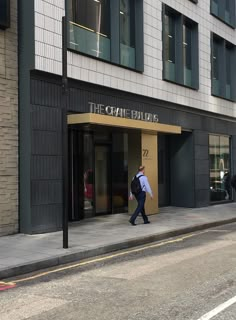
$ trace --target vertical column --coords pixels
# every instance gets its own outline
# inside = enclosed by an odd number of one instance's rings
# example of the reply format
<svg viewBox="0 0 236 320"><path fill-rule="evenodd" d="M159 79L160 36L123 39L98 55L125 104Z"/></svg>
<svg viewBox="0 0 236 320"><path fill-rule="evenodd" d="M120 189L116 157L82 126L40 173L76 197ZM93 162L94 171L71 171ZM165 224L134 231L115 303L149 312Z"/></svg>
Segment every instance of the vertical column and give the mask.
<svg viewBox="0 0 236 320"><path fill-rule="evenodd" d="M129 133L128 136L128 192L130 192L130 186L132 179L137 172L138 168L142 162L141 153L141 137L140 133L136 132L137 133ZM133 201L129 201L128 208L129 213L133 213L136 207L136 202L134 199Z"/></svg>
<svg viewBox="0 0 236 320"><path fill-rule="evenodd" d="M145 175L147 175L151 187L153 192L153 199L152 201L147 193L146 205L145 207L147 215L148 214L154 214L158 213L158 167L157 148L158 138L156 134L151 135L153 134L142 133L141 138L142 153L141 155L142 159L142 163L145 167Z"/></svg>

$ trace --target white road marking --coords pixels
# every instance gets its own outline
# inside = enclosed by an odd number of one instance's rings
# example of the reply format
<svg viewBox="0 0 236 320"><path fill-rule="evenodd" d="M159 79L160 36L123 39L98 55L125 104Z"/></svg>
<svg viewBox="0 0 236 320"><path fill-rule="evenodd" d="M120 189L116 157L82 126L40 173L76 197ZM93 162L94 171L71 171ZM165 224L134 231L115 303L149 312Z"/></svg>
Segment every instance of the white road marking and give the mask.
<svg viewBox="0 0 236 320"><path fill-rule="evenodd" d="M220 305L211 311L204 315L200 318L197 320L207 320L211 319L218 314L233 304L236 303L236 296L234 297Z"/></svg>

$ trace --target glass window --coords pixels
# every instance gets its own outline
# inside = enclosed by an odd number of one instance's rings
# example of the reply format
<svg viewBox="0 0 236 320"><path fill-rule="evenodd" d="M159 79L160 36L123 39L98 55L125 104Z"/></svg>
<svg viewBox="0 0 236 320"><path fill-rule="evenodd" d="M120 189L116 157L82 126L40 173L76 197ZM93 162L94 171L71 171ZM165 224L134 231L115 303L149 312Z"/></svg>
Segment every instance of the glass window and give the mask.
<svg viewBox="0 0 236 320"><path fill-rule="evenodd" d="M144 65L144 50L143 27L143 0L67 0L67 15L69 22L69 36L68 48L72 50L120 65L143 72Z"/></svg>
<svg viewBox="0 0 236 320"><path fill-rule="evenodd" d="M135 5L134 0L120 0L120 63L128 67L134 68L135 66Z"/></svg>
<svg viewBox="0 0 236 320"><path fill-rule="evenodd" d="M232 77L232 70L231 70L233 63L233 56L232 54L233 50L233 46L228 43L226 45L226 57L225 61L226 75L226 98L229 99L233 99L232 94L232 82L233 84Z"/></svg>
<svg viewBox="0 0 236 320"><path fill-rule="evenodd" d="M230 23L230 0L225 0L225 20L229 25Z"/></svg>
<svg viewBox="0 0 236 320"><path fill-rule="evenodd" d="M163 5L163 68L164 70L163 75L164 79L196 89L198 89L199 85L198 64L198 24L192 20L184 16L180 13L166 5Z"/></svg>
<svg viewBox="0 0 236 320"><path fill-rule="evenodd" d="M211 5L211 9L212 13L218 16L219 15L219 11L218 0L212 0Z"/></svg>
<svg viewBox="0 0 236 320"><path fill-rule="evenodd" d="M184 24L183 27L183 55L184 75L184 84L190 86L192 85L192 55L191 51L192 33L191 26Z"/></svg>
<svg viewBox="0 0 236 320"><path fill-rule="evenodd" d="M234 28L235 28L235 0L223 0L225 1L219 0L211 0L211 13L222 21Z"/></svg>
<svg viewBox="0 0 236 320"><path fill-rule="evenodd" d="M165 77L170 80L175 81L175 20L173 16L165 14L164 21L164 27L165 45L164 49L165 63Z"/></svg>
<svg viewBox="0 0 236 320"><path fill-rule="evenodd" d="M234 81L234 76L233 69L234 71L235 51L235 46L217 35L213 34L212 51L212 94L220 97L234 101L235 99L234 93L232 88Z"/></svg>
<svg viewBox="0 0 236 320"><path fill-rule="evenodd" d="M110 0L77 0L72 2L72 13L73 21L70 22L70 48L91 55L107 60L110 60Z"/></svg>
<svg viewBox="0 0 236 320"><path fill-rule="evenodd" d="M220 54L219 53L219 42L215 39L214 38L213 45L213 52L212 61L213 67L212 65L213 89L213 94L219 95L219 59Z"/></svg>
<svg viewBox="0 0 236 320"><path fill-rule="evenodd" d="M214 135L209 135L209 143L210 165L210 200L214 202L216 201L231 200L232 196L230 181L231 180L230 165L230 137L226 136Z"/></svg>

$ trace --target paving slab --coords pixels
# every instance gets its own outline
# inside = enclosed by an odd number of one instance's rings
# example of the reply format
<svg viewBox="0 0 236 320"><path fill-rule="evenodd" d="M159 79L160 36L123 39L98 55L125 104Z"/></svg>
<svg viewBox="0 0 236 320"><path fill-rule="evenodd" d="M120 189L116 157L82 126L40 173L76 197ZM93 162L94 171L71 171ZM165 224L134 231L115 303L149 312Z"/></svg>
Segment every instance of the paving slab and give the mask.
<svg viewBox="0 0 236 320"><path fill-rule="evenodd" d="M236 222L236 203L228 203L226 204L216 205L203 208L184 208L170 207L160 208L160 214L149 216L151 224L144 225L141 216L137 220L137 226L131 226L128 221L129 217L128 214L120 214L101 216L70 224L69 227L69 249L62 249L63 234L62 231L44 234L31 235L19 234L8 236L0 237L0 279L11 277L45 268L59 265L65 263L72 262L122 249L131 247L199 230L224 224Z"/></svg>

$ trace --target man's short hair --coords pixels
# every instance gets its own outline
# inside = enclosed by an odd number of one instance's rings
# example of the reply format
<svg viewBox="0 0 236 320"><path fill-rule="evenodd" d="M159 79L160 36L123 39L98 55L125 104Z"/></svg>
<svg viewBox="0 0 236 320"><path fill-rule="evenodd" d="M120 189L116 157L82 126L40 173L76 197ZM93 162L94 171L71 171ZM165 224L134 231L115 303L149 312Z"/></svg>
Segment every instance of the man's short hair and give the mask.
<svg viewBox="0 0 236 320"><path fill-rule="evenodd" d="M138 171L143 171L145 168L145 166L141 165L140 167L139 165Z"/></svg>

